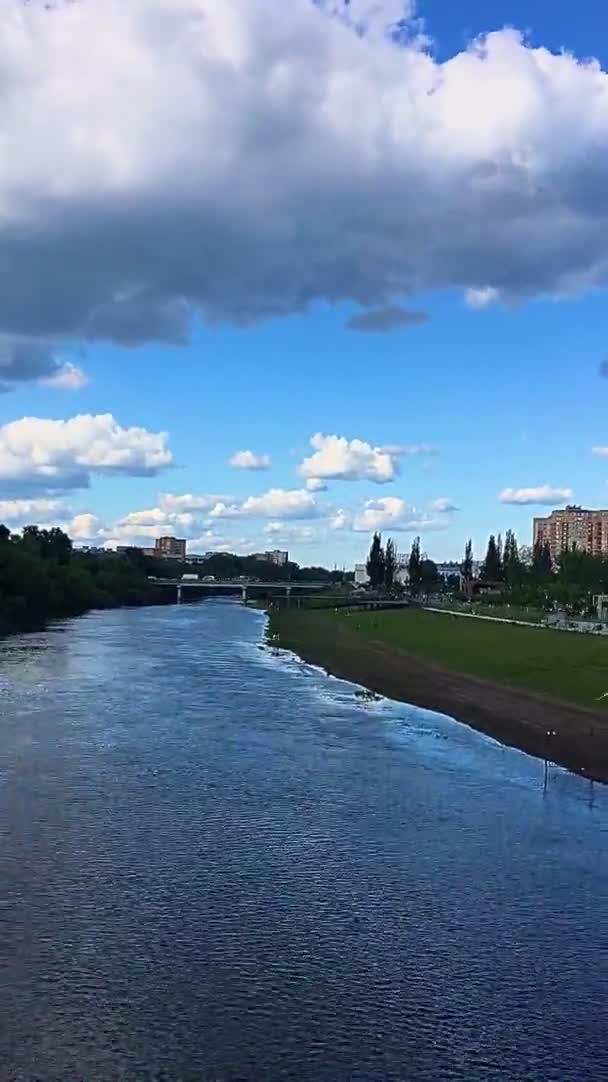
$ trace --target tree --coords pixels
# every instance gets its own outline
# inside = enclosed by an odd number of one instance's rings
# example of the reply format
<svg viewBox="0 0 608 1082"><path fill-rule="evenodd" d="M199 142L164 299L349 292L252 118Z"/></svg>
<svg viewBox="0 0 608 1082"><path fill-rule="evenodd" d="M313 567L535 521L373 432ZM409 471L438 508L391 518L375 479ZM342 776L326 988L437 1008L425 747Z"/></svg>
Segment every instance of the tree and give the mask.
<svg viewBox="0 0 608 1082"><path fill-rule="evenodd" d="M512 530L507 530L505 537L503 553L503 571L506 582L511 586L517 579L521 570L517 540Z"/></svg>
<svg viewBox="0 0 608 1082"><path fill-rule="evenodd" d="M69 562L72 551L72 541L68 535L59 528L55 527L51 529L42 531L42 556L45 558L55 559L61 564L65 565Z"/></svg>
<svg viewBox="0 0 608 1082"><path fill-rule="evenodd" d="M543 581L551 575L553 568L553 564L549 544L547 540L538 539L534 545L532 563L532 572L533 576L536 581Z"/></svg>
<svg viewBox="0 0 608 1082"><path fill-rule="evenodd" d="M464 558L461 568L462 576L466 582L473 580L473 547L472 540L470 539L466 542Z"/></svg>
<svg viewBox="0 0 608 1082"><path fill-rule="evenodd" d="M421 583L421 562L420 537L416 537L412 544L408 565L410 587L410 591L414 594L418 594Z"/></svg>
<svg viewBox="0 0 608 1082"><path fill-rule="evenodd" d="M390 591L393 587L395 575L397 567L396 548L392 538L389 538L386 545L384 557L384 582L386 589Z"/></svg>
<svg viewBox="0 0 608 1082"><path fill-rule="evenodd" d="M492 533L489 538L487 551L482 570L481 577L486 581L495 582L501 579L502 573L502 569L497 542L495 537Z"/></svg>
<svg viewBox="0 0 608 1082"><path fill-rule="evenodd" d="M438 570L436 564L430 558L422 557L420 564L420 579L421 585L425 593L430 593L437 589L439 578Z"/></svg>
<svg viewBox="0 0 608 1082"><path fill-rule="evenodd" d="M381 535L378 532L374 533L366 566L368 575L372 588L376 589L382 586L385 580L385 554L382 545Z"/></svg>
<svg viewBox="0 0 608 1082"><path fill-rule="evenodd" d="M6 543L10 541L11 535L10 531L4 524L0 524L0 543Z"/></svg>

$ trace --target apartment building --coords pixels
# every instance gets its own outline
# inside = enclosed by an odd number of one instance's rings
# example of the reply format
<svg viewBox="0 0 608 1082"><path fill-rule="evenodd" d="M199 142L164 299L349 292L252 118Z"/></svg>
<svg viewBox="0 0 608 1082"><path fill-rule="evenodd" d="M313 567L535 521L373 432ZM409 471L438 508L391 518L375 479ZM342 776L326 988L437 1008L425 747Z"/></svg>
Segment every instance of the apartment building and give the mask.
<svg viewBox="0 0 608 1082"><path fill-rule="evenodd" d="M355 564L354 569L354 584L357 586L366 586L369 582L369 577L366 564Z"/></svg>
<svg viewBox="0 0 608 1082"><path fill-rule="evenodd" d="M563 510L554 510L548 517L536 517L533 522L533 536L534 544L547 542L553 559L557 559L562 552L573 548L594 555L608 555L608 510L590 510L574 505L569 505Z"/></svg>
<svg viewBox="0 0 608 1082"><path fill-rule="evenodd" d="M186 553L186 540L177 538L170 536L165 536L158 539L155 543L154 550L157 557L180 559L185 559Z"/></svg>

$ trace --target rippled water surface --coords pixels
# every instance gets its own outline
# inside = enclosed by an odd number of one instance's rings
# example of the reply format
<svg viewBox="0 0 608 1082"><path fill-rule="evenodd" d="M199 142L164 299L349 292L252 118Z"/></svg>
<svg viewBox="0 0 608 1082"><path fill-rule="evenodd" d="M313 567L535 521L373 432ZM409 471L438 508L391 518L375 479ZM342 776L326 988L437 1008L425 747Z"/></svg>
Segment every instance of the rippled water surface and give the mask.
<svg viewBox="0 0 608 1082"><path fill-rule="evenodd" d="M260 648L264 617L235 604L210 602L200 606L99 614L0 646L0 1079L58 1082L132 1080L326 1080L401 1079L416 1082L589 1082L608 1079L608 793L555 769L544 792L542 765L450 721L397 703L363 704L352 687Z"/></svg>

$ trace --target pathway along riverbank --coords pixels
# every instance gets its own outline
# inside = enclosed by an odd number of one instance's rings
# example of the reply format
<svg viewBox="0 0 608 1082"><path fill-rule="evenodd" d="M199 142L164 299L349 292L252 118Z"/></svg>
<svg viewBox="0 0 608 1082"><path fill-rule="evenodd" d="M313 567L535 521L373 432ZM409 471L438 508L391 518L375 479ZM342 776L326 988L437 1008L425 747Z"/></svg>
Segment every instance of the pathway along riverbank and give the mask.
<svg viewBox="0 0 608 1082"><path fill-rule="evenodd" d="M447 715L476 729L507 745L516 747L543 760L547 759L594 780L608 782L608 713L577 706L518 688L451 671L396 646L358 636L329 611L282 609L270 611L269 635L275 643L296 653L306 661L324 668L330 674L363 686L380 695Z"/></svg>

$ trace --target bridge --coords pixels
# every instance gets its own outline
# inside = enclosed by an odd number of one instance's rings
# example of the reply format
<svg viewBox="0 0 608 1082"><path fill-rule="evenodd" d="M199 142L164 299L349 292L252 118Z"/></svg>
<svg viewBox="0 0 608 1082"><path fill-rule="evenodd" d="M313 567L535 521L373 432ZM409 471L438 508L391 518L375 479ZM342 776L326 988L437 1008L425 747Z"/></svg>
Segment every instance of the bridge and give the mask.
<svg viewBox="0 0 608 1082"><path fill-rule="evenodd" d="M330 583L304 582L287 582L275 581L267 582L232 580L218 580L214 581L149 578L150 584L158 586L176 588L177 604L182 604L184 591L202 591L211 596L219 596L240 593L242 602L247 603L250 597L254 592L257 596L264 595L283 595L289 603L294 592L301 596L306 592L313 593L319 593L331 587Z"/></svg>

